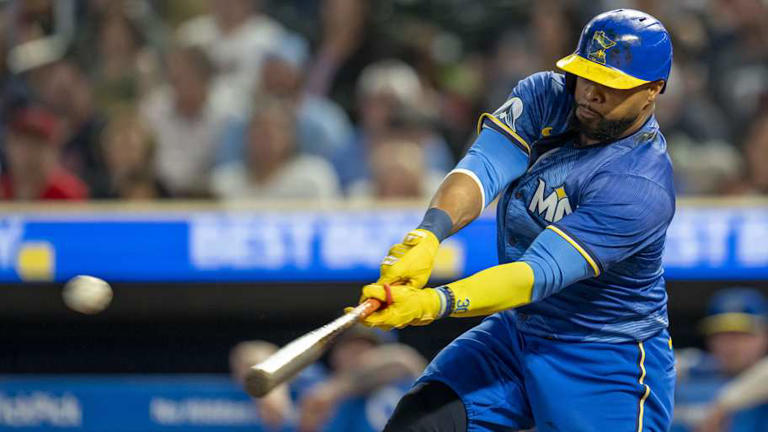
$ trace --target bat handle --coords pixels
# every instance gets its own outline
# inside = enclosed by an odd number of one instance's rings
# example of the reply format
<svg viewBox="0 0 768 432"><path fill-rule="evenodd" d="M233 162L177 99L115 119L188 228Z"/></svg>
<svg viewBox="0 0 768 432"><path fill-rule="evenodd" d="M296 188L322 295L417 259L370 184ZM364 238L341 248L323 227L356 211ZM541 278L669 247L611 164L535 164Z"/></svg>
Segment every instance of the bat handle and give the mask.
<svg viewBox="0 0 768 432"><path fill-rule="evenodd" d="M351 314L356 315L356 319L360 320L364 319L377 310L382 306L382 302L377 299L373 298L369 298L349 312Z"/></svg>

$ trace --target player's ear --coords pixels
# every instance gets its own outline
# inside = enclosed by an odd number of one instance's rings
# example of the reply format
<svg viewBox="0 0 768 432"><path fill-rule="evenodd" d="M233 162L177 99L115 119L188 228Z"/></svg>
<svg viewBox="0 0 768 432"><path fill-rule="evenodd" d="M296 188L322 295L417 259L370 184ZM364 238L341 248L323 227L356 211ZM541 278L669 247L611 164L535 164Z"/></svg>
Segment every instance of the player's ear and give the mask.
<svg viewBox="0 0 768 432"><path fill-rule="evenodd" d="M666 83L664 80L658 80L647 84L648 94L648 102L655 102L656 97L662 92Z"/></svg>

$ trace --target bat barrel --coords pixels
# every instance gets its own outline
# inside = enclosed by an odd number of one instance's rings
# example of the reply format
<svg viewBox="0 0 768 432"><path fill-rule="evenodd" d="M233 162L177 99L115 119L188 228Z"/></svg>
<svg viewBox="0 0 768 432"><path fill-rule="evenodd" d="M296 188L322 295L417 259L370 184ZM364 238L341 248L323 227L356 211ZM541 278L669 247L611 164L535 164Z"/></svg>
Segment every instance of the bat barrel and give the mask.
<svg viewBox="0 0 768 432"><path fill-rule="evenodd" d="M246 376L245 387L250 396L260 398L269 393L273 388L277 386L269 373L259 368L253 367Z"/></svg>
<svg viewBox="0 0 768 432"><path fill-rule="evenodd" d="M330 344L338 335L352 326L360 319L364 318L380 307L380 301L373 299L369 299L351 311L331 322L293 341L285 346L262 362L252 367L246 376L245 389L252 397L262 397L274 388L292 378L303 369L320 358Z"/></svg>

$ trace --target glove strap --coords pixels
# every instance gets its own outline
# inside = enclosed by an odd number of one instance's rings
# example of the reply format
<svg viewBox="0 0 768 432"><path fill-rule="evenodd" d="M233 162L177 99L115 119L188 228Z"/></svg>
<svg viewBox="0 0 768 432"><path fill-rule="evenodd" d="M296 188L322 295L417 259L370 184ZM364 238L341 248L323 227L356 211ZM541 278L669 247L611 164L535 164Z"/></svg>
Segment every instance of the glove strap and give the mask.
<svg viewBox="0 0 768 432"><path fill-rule="evenodd" d="M446 285L434 288L437 292L440 299L440 311L438 314L437 319L440 319L450 315L453 311L455 306L455 296L453 291Z"/></svg>

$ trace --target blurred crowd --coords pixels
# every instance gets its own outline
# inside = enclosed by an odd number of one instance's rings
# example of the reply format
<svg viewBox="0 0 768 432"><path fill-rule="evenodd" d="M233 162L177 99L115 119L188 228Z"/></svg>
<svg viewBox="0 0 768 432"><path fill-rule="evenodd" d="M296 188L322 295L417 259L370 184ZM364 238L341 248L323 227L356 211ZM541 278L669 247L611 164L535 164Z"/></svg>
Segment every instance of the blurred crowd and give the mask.
<svg viewBox="0 0 768 432"><path fill-rule="evenodd" d="M428 197L472 141L477 116L500 105L517 81L536 71L554 69L555 60L573 51L582 25L599 11L625 6L641 9L661 18L674 37L675 61L667 90L658 102L657 115L675 163L677 187L682 194L757 195L768 193L768 2L761 0L612 1L562 0L417 1L399 0L0 0L0 195L6 199L101 199L146 200L166 198L261 199L367 199Z"/></svg>

